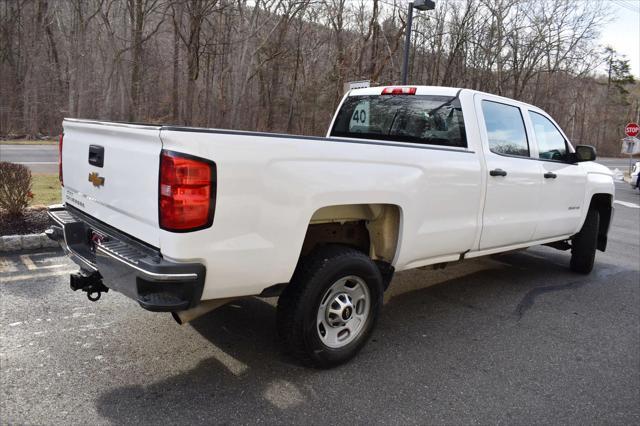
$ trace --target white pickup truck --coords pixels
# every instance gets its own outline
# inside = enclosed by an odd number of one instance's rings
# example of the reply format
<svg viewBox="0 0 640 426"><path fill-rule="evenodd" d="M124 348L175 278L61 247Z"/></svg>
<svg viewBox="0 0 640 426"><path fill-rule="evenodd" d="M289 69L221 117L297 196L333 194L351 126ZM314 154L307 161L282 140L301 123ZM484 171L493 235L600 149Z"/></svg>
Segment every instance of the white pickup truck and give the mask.
<svg viewBox="0 0 640 426"><path fill-rule="evenodd" d="M286 350L308 365L331 367L352 358L370 337L394 271L447 263L542 244L571 252L570 269L582 274L592 271L596 249L605 251L615 188L609 169L593 162L596 150L589 146L572 146L558 125L543 111L531 105L468 89L398 86L351 90L343 99L325 138L174 126L147 125L65 119L60 144L60 174L64 204L50 207L53 225L48 234L60 242L81 270L71 276L71 288L84 290L92 301L110 289L123 293L148 310L170 312L182 324L230 300L246 296L278 297L277 329Z"/></svg>

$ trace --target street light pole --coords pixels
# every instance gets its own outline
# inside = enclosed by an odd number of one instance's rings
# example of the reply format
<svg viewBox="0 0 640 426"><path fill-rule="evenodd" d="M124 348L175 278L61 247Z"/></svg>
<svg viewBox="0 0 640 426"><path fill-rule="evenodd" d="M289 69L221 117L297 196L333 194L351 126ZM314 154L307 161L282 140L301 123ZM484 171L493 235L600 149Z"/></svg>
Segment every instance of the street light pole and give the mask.
<svg viewBox="0 0 640 426"><path fill-rule="evenodd" d="M417 0L409 2L408 9L407 24L405 40L403 65L402 72L402 85L406 85L408 77L408 68L410 45L410 40L412 28L413 12L414 8L422 11L431 10L435 8L435 4L434 0Z"/></svg>
<svg viewBox="0 0 640 426"><path fill-rule="evenodd" d="M409 1L408 9L407 24L405 40L404 51L404 56L402 72L402 85L406 85L408 77L408 66L410 46L410 37L412 28L413 12L414 3Z"/></svg>

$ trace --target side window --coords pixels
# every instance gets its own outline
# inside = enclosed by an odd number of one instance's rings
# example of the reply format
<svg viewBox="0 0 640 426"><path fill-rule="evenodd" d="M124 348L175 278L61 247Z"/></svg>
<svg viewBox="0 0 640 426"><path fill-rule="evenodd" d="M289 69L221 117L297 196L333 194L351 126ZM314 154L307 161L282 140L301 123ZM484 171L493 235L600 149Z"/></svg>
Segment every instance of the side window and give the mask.
<svg viewBox="0 0 640 426"><path fill-rule="evenodd" d="M529 157L529 147L523 119L519 108L514 106L491 101L483 100L482 106L489 143L489 147L492 152L499 154Z"/></svg>
<svg viewBox="0 0 640 426"><path fill-rule="evenodd" d="M549 119L542 115L533 111L529 111L530 118L531 118L537 142L539 153L539 158L546 160L563 161L566 159L567 151L567 146L564 138L555 126Z"/></svg>

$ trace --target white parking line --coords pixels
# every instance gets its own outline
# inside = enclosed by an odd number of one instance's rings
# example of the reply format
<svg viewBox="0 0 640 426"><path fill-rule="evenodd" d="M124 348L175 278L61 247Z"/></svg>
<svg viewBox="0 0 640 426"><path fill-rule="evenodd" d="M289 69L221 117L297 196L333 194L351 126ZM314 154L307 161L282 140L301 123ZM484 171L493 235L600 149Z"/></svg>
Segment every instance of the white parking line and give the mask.
<svg viewBox="0 0 640 426"><path fill-rule="evenodd" d="M45 256L54 257L58 257L60 256L60 252L54 251L41 251L43 252L39 252L36 254L42 256L47 257ZM64 257L63 255L62 257Z"/></svg>
<svg viewBox="0 0 640 426"><path fill-rule="evenodd" d="M36 273L16 275L8 276L4 277L0 277L0 280L3 284L12 282L28 280L33 279L46 278L60 276L68 274L76 271L74 270L62 270L64 271L59 271L43 273Z"/></svg>
<svg viewBox="0 0 640 426"><path fill-rule="evenodd" d="M28 270L32 271L44 269L54 269L66 266L68 265L63 264L45 265L37 266L33 261L29 255L21 255L19 256L22 262ZM15 273L15 268L14 271Z"/></svg>
<svg viewBox="0 0 640 426"><path fill-rule="evenodd" d="M633 203L624 201L616 200L615 199L614 204L619 204L626 207L640 209L640 205Z"/></svg>
<svg viewBox="0 0 640 426"><path fill-rule="evenodd" d="M69 265L63 264L55 264L53 265L48 265L40 266L37 268L38 270L43 269L54 269L64 267Z"/></svg>
<svg viewBox="0 0 640 426"><path fill-rule="evenodd" d="M18 270L17 267L13 261L7 258L3 259L4 258L0 258L0 272L7 272L5 273L15 272Z"/></svg>
<svg viewBox="0 0 640 426"><path fill-rule="evenodd" d="M212 344L209 344L212 352L213 357L215 358L229 370L233 374L238 377L249 369L247 365L230 355L218 347Z"/></svg>
<svg viewBox="0 0 640 426"><path fill-rule="evenodd" d="M28 255L20 255L20 258L22 262L28 270L33 270L37 269L36 265L35 264Z"/></svg>

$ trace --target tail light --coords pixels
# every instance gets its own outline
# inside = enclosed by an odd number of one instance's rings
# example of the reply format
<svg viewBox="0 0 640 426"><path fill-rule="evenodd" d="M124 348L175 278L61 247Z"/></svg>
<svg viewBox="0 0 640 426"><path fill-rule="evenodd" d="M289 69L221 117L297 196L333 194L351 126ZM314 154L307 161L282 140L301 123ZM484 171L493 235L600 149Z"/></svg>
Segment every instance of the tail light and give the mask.
<svg viewBox="0 0 640 426"><path fill-rule="evenodd" d="M161 154L160 165L159 194L159 224L162 229L175 232L184 232L193 231L211 226L213 219L215 207L216 183L216 167L214 162L196 157L163 150Z"/></svg>
<svg viewBox="0 0 640 426"><path fill-rule="evenodd" d="M59 137L59 156L58 160L59 172L59 179L62 187L63 185L64 187L63 176L62 162L63 142L63 133L61 133Z"/></svg>
<svg viewBox="0 0 640 426"><path fill-rule="evenodd" d="M418 88L414 87L385 87L382 92L381 94L384 95L415 95Z"/></svg>

